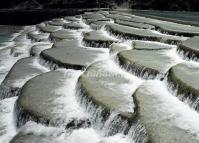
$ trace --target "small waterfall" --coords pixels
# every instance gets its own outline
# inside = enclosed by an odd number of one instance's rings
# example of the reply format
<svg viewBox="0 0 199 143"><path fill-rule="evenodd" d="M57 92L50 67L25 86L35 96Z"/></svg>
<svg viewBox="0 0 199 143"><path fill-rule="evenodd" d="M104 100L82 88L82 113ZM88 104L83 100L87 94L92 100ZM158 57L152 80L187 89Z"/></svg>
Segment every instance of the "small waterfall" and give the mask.
<svg viewBox="0 0 199 143"><path fill-rule="evenodd" d="M86 89L82 88L78 80L82 73L86 67L78 68L71 66L68 67L59 63L52 59L44 57L42 53L35 63L38 68L43 68L45 72L52 71L60 71L67 72L64 74L72 74L72 77L63 83L63 87L56 88L58 89L52 92L59 95L63 94L67 96L53 100L56 105L65 104L64 109L59 106L53 108L52 112L58 112L63 114L56 116L55 120L45 119L41 117L35 117L30 113L25 111L16 103L17 97L11 97L14 96L20 95L21 88L12 88L3 83L0 85L0 115L1 115L1 103L4 103L6 108L10 108L10 112L4 113L0 117L0 123L4 120L7 124L6 131L2 133L6 134L2 136L0 131L0 142L7 143L10 141L17 132L13 123L14 118L11 118L12 111L15 111L16 116L15 118L19 133L13 140L21 135L30 135L31 137L51 142L90 143L146 143L151 141L148 128L141 120L137 110L136 103L134 104L129 101L128 103L133 104L129 110L136 115L129 119L123 117L120 113L108 108L98 103L90 97L86 95L87 93ZM82 36L78 37L81 42L80 48L88 48L96 50L96 47L105 53L95 57L93 63L97 61L105 60L104 64L102 68L122 76L126 77L130 82L124 85L116 86L118 90L123 89L124 92L129 95L127 99L132 100L132 94L147 80L151 80L151 85L156 84L155 79L162 83L162 80L167 83L167 87L173 95L177 96L181 100L188 104L197 111L199 111L199 97L192 102L193 95L189 94L184 95L178 93L179 85L170 83L166 73L169 68L179 63L184 62L176 53L176 47L164 53L161 53L173 58L169 64L165 66L163 72L159 72L155 70L134 64L129 63L120 58L116 58L116 54L124 50L128 50L133 49L132 40L142 40L157 41L176 45L180 42L176 40L166 40L162 38L135 36L137 35L125 34L111 28L108 24L100 29L104 34L104 36L109 36L119 41L115 44L124 44L125 48L113 53L108 49L113 42L91 41L87 41L83 39L84 33L91 31L91 28L81 18L78 23L83 25L84 29L76 30L72 30ZM198 117L194 111L193 113L177 100L166 96L167 92L164 91L162 99L167 99L166 102L162 102L161 104L168 102L173 104L183 118L183 120L175 120L172 125L178 124L179 121L179 127L187 128L191 130L192 128L197 131L197 128L188 120L189 118L182 114L183 112L193 116L193 123L198 124L194 117ZM31 26L26 28L15 38L15 42L23 42L24 36L29 38L28 33L38 30L36 33L44 33L46 32L41 32L39 27ZM16 55L18 49L11 49L11 61L9 67L6 67L6 72L19 59L23 57L17 54ZM184 52L177 49L178 55L189 57L184 60L197 60L196 55ZM163 31L157 29L152 32L162 35L169 36L170 33L166 33ZM46 42L53 43L58 40L50 37ZM165 110L169 116L173 115L172 109ZM36 40L32 39L30 43L26 44L30 46L35 44ZM161 84L157 84L155 88L151 90L158 89L163 90L161 88ZM183 121L188 122L188 125L183 125ZM112 85L106 87L106 83L103 87L112 88ZM182 106L186 112L180 110ZM25 54L22 56L26 57L30 55ZM62 116L66 118L63 121L61 118ZM49 23L45 22L44 27ZM175 116L180 115L175 112ZM168 117L167 116L160 120L163 120ZM26 53L29 53L28 47ZM59 81L63 80L61 77ZM71 115L66 116L68 113ZM7 118L10 120L5 121ZM7 104L10 99L11 101ZM173 100L168 100L170 98Z"/></svg>
<svg viewBox="0 0 199 143"><path fill-rule="evenodd" d="M7 84L2 83L0 86L0 100L7 98L13 97L17 96L20 91L20 88L16 87L12 87L5 85Z"/></svg>
<svg viewBox="0 0 199 143"><path fill-rule="evenodd" d="M9 143L10 141L14 136L17 132L15 127L14 110L14 105L17 98L15 97L11 97L13 98L8 98L0 101L0 130L1 128L0 133L0 143Z"/></svg>
<svg viewBox="0 0 199 143"><path fill-rule="evenodd" d="M55 70L59 68L59 66L51 61L49 61L45 60L41 55L39 59L39 64L45 67L50 70Z"/></svg>
<svg viewBox="0 0 199 143"><path fill-rule="evenodd" d="M166 79L165 77L164 81L167 86L170 93L175 96L181 101L188 105L193 109L198 112L199 112L199 98L195 96L191 93L190 92L184 93L181 92L180 89L184 88L176 82L174 82L171 78L171 77L166 76Z"/></svg>
<svg viewBox="0 0 199 143"><path fill-rule="evenodd" d="M199 57L198 54L193 51L189 50L185 49L187 48L182 48L184 47L179 45L177 49L177 53L185 60L190 61L190 60L198 62L199 61Z"/></svg>

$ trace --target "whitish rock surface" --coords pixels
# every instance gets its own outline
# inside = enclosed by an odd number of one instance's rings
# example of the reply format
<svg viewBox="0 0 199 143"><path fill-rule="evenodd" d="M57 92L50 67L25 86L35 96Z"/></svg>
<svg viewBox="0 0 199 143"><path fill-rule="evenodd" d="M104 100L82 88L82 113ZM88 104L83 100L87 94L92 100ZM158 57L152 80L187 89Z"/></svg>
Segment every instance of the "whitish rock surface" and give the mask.
<svg viewBox="0 0 199 143"><path fill-rule="evenodd" d="M42 51L41 55L43 59L57 65L58 66L66 68L81 69L86 67L92 63L98 60L103 59L107 57L108 52L102 49L90 48L76 47L72 47L68 46L70 47L60 48L55 48L49 49Z"/></svg>
<svg viewBox="0 0 199 143"><path fill-rule="evenodd" d="M61 29L63 30L59 30L53 33L51 33L51 37L50 35L51 39L57 40L70 39L76 39L80 38L80 34L75 31L73 31L66 29Z"/></svg>
<svg viewBox="0 0 199 143"><path fill-rule="evenodd" d="M118 58L121 66L123 66L128 70L136 75L140 76L144 78L151 78L160 77L164 75L169 69L171 67L176 64L177 64L182 61L181 60L180 58L176 57L175 53L175 49L173 50L138 50L132 49L134 50L121 51L123 52L118 53Z"/></svg>
<svg viewBox="0 0 199 143"><path fill-rule="evenodd" d="M78 78L82 71L66 70L58 70L54 71L40 75L28 81L23 87L20 93L20 95L17 101L17 120L18 118L17 125L19 126L23 125L27 121L31 120L48 125L57 126L65 126L69 128L77 128L85 125L86 126L88 122L86 114L82 111L78 104L76 100L75 93L75 89L76 83Z"/></svg>
<svg viewBox="0 0 199 143"><path fill-rule="evenodd" d="M195 36L195 37L189 39L181 43L178 47L178 50L180 53L181 51L185 58L187 58L193 60L198 61L199 57L199 36Z"/></svg>
<svg viewBox="0 0 199 143"><path fill-rule="evenodd" d="M142 82L142 80L141 80L136 77L130 75L122 70L110 60L108 61L98 62L93 64L87 68L87 70L80 76L79 80L79 84L80 88L82 91L83 96L89 101L91 100L94 104L96 106L104 108L106 114L109 114L114 111L118 113L122 118L131 122L135 113L134 112L134 104L132 99L131 101L131 96L134 91Z"/></svg>
<svg viewBox="0 0 199 143"><path fill-rule="evenodd" d="M9 98L7 97L15 96L17 95L21 87L30 79L44 72L47 72L48 70L40 65L38 63L37 58L32 57L28 58L20 59L11 69L5 78L0 87L1 90L0 95L0 99Z"/></svg>
<svg viewBox="0 0 199 143"><path fill-rule="evenodd" d="M59 30L63 28L61 26L57 26L47 25L45 26L40 27L40 29L42 32L51 33Z"/></svg>
<svg viewBox="0 0 199 143"><path fill-rule="evenodd" d="M133 22L118 20L116 20L115 23L122 25L133 27L137 28L146 29L155 29L155 27L151 25L142 23Z"/></svg>
<svg viewBox="0 0 199 143"><path fill-rule="evenodd" d="M106 26L107 30L108 30L112 33L116 35L124 36L122 37L125 38L131 38L140 40L144 40L159 41L163 41L167 43L172 43L172 42L176 43L183 41L184 41L188 38L182 37L169 35L165 35L148 29L140 29L127 26L120 25L116 24L107 24Z"/></svg>
<svg viewBox="0 0 199 143"><path fill-rule="evenodd" d="M52 44L46 43L41 43L43 44L39 44L32 46L32 47L30 51L30 55L35 56L39 56L42 51L46 49L48 49L52 47Z"/></svg>
<svg viewBox="0 0 199 143"><path fill-rule="evenodd" d="M136 40L134 42L133 40L132 46L134 49L139 50L158 50L173 49L177 47L173 45L164 44L159 42L145 41L139 40L141 41Z"/></svg>
<svg viewBox="0 0 199 143"><path fill-rule="evenodd" d="M99 30L100 31L92 31L84 34L84 36L83 40L85 43L85 45L93 47L107 47L107 48L114 42L120 41L118 40L117 39L110 36L104 32Z"/></svg>
<svg viewBox="0 0 199 143"><path fill-rule="evenodd" d="M139 87L133 96L138 107L138 115L141 123L144 125L149 136L149 142L158 143L185 143L189 142L194 143L199 143L199 117L198 113L192 110L182 102L180 101L174 96L169 93L164 84L159 81L147 81L146 83Z"/></svg>
<svg viewBox="0 0 199 143"><path fill-rule="evenodd" d="M199 71L199 64L195 63L195 64L190 63L186 62L188 63L182 63L177 65L173 67L169 70L168 79L171 84L173 89L177 89L178 91L177 93L180 100L187 102L196 110L199 111L199 106L198 102L199 96L199 87L198 85L199 79L198 75Z"/></svg>
<svg viewBox="0 0 199 143"><path fill-rule="evenodd" d="M28 33L28 38L29 38L33 41L37 42L46 41L48 40L50 34L48 33L39 33L38 31L35 31Z"/></svg>

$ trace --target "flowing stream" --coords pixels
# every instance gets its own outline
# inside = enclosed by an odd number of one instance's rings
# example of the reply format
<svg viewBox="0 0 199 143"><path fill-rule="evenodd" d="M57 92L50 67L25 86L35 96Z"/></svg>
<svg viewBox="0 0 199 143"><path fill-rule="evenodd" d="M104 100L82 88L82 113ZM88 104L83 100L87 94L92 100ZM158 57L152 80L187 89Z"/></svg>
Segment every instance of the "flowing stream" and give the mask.
<svg viewBox="0 0 199 143"><path fill-rule="evenodd" d="M98 50L104 53L98 56L89 66L100 61L98 65L99 73L102 68L105 72L120 76L127 83L121 84L117 84L112 81L110 83L106 83L106 79L98 82L111 91L111 89L114 93L116 88L121 96L113 98L120 98L126 102L126 105L119 107L121 111L135 112L135 102L132 96L138 89L143 87L143 93L149 93L153 94L155 99L151 101L151 104L147 102L143 106L154 108L154 110L159 110L152 113L146 111L146 119L139 119L130 125L120 117L117 111L111 110L108 118L104 119L103 115L104 109L102 106L96 106L95 103L83 96L82 91L78 85L78 80L82 74L86 73L87 67L81 70L67 69L58 66L43 59L39 56L36 56L36 60L32 63L31 67L39 69L45 74L56 69L56 71L64 72L66 77L67 76L71 77L66 80L59 79L63 82L62 86L51 92L60 95L65 95L53 101L54 107L52 112L61 115L69 122L74 118L77 119L88 119L88 123L85 125L75 129L68 129L64 126L55 127L53 126L47 126L41 123L37 123L33 121L26 122L26 124L19 128L16 127L15 105L18 97L12 97L0 100L0 143L9 143L16 134L29 134L39 138L35 142L41 141L45 143L49 142L58 143L145 143L147 139L146 131L144 125L140 122L149 119L148 122L164 123L182 128L194 134L199 137L199 116L197 112L190 108L186 102L181 102L176 96L176 92L169 88L166 79L162 80L159 76L152 80L146 81L145 77L139 77L127 70L118 63L117 53L126 50L132 50L134 40L124 39L120 36L112 35L103 26L99 31L102 31L104 37L109 37L119 41L119 46L125 47L122 50L114 51L110 48L106 50L102 45ZM0 83L2 83L4 79L15 63L20 59L30 57L30 51L33 46L41 43L30 39L27 34L32 31L36 31L41 34L38 27L32 26L27 26L15 33L11 33L12 37L0 43ZM165 73L172 67L180 63L184 62L198 66L198 63L184 59L177 53L177 45L171 45L155 42L164 45L172 46L172 49L159 51L159 55L165 55L173 59L168 64L164 66L163 72ZM81 42L85 33L93 30L85 23L82 17L79 22L84 28L80 30L70 30L76 33L77 38L80 42L79 46L83 48L92 48ZM27 80L31 79L33 75L31 75L16 81L15 86L23 87ZM45 41L41 41L45 44L52 44L56 41L49 39ZM152 30L155 33L162 34L158 31ZM154 114L160 111L160 114L156 116ZM152 41L144 41L149 43ZM58 105L66 105L63 107ZM147 123L145 123L147 129Z"/></svg>

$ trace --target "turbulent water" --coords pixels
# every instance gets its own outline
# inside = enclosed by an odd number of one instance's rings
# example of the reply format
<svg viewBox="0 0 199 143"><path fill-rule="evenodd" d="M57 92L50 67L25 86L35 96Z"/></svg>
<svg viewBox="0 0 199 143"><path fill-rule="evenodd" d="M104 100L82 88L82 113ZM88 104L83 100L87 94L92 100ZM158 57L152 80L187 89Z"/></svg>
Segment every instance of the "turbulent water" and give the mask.
<svg viewBox="0 0 199 143"><path fill-rule="evenodd" d="M81 89L78 86L78 80L81 75L85 73L88 67L81 70L67 69L59 67L58 65L45 60L38 56L30 66L39 69L44 74L55 69L70 77L66 80L60 78L59 81L64 83L56 90L52 91L55 95L63 95L53 101L53 105L56 105L51 112L60 115L55 118L65 118L67 123L74 119L88 119L88 123L86 125L75 128L75 129L62 126L57 127L47 126L41 123L36 123L33 121L29 121L20 128L16 128L15 104L18 97L12 97L0 100L0 143L9 143L17 133L24 135L27 134L37 138L43 141L57 143L144 143L147 141L147 137L145 129L141 122L144 121L149 123L156 122L174 126L180 129L183 129L199 137L199 117L198 113L189 107L188 104L182 102L174 95L176 95L175 91L168 89L168 85L167 81L157 77L153 80L146 81L144 77L138 77L119 65L119 63L116 54L124 50L129 50L133 48L133 44L132 40L127 40L120 36L113 35L108 32L103 26L99 31L101 31L104 37L108 37L120 41L110 46L110 49L104 49L103 45L97 50L102 52L89 66L100 61L98 68L114 75L118 75L126 82L124 83L115 84L113 80L106 84L106 79L99 81L100 85L103 85L105 89L108 89L114 93L116 88L121 95L113 98L119 98L126 103L117 110L111 110L107 119L105 120L103 116L104 110L102 106L98 107L90 100L83 96ZM11 32L7 32L9 28L5 29L5 27L0 27L1 36L0 34L0 84L2 82L15 63L22 58L30 57L30 52L32 47L42 43L30 39L27 34L33 31L37 34L43 33L34 26L15 28ZM132 94L141 88L144 90L140 93L153 95L151 103L143 100L145 107L154 108L154 113L148 113L146 116L147 121L141 119L141 121L137 120L132 124L128 124L127 121L122 119L119 115L118 111L135 113L136 107ZM199 66L197 62L190 61L186 61L176 52L177 46L175 45L169 45L158 42L155 42L161 45L173 47L168 50L160 50L158 54L166 56L172 60L164 66L162 72L165 73L172 67L185 61L191 65ZM84 28L80 30L72 30L79 41L82 41L85 33L93 30L85 22L81 17L79 23ZM13 86L21 87L29 80L38 74L30 75L14 82ZM49 38L41 44L50 44L43 49L48 49L55 41ZM84 43L80 42L79 47L95 50L95 48L89 47ZM157 33L161 35L167 35L154 30L152 30L153 33ZM151 41L142 41L150 43ZM156 116L153 114L160 113ZM119 47L123 47L123 49L119 49ZM113 49L118 46L118 49ZM65 105L63 107L58 105Z"/></svg>

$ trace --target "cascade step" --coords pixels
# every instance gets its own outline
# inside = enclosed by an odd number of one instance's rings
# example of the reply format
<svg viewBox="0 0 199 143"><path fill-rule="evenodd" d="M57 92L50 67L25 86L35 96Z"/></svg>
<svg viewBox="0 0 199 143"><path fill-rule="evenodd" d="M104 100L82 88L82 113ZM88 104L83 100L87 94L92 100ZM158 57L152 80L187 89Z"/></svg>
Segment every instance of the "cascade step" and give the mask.
<svg viewBox="0 0 199 143"><path fill-rule="evenodd" d="M65 29L74 29L75 30L82 29L86 28L84 27L86 26L81 23L76 22L72 22L70 23L66 23L64 26Z"/></svg>
<svg viewBox="0 0 199 143"><path fill-rule="evenodd" d="M108 18L101 18L99 19L86 19L86 23L89 25L94 22L98 22L96 21L101 22L110 22L112 20Z"/></svg>
<svg viewBox="0 0 199 143"><path fill-rule="evenodd" d="M72 31L67 29L61 29L63 30L59 30L53 33L51 33L50 38L56 40L56 41L66 39L79 39L81 35L82 34L77 33L76 31Z"/></svg>
<svg viewBox="0 0 199 143"><path fill-rule="evenodd" d="M168 81L171 85L171 87L174 91L175 90L177 89L177 93L180 100L187 102L196 110L199 111L199 101L198 103L199 95L199 88L198 84L199 80L198 74L199 70L199 65L197 64L185 63L181 63L171 68L168 73Z"/></svg>
<svg viewBox="0 0 199 143"><path fill-rule="evenodd" d="M115 23L118 24L126 26L138 28L145 29L155 29L155 27L151 25L142 23L132 22L119 20L115 20Z"/></svg>
<svg viewBox="0 0 199 143"><path fill-rule="evenodd" d="M11 97L13 98L8 98L0 101L0 140L2 143L7 142L7 141L12 139L12 137L16 134L15 127L14 121L15 123L14 114L14 106L17 98L15 97Z"/></svg>
<svg viewBox="0 0 199 143"><path fill-rule="evenodd" d="M48 25L44 26L41 26L40 29L42 32L49 33L55 32L62 29L62 27L61 26L57 26Z"/></svg>
<svg viewBox="0 0 199 143"><path fill-rule="evenodd" d="M33 57L29 57L31 58L24 58L17 61L11 69L5 78L0 86L0 99L8 98L9 97L16 96L20 90L23 85L30 79L42 73L47 72L47 70L39 65L37 62L37 59Z"/></svg>
<svg viewBox="0 0 199 143"><path fill-rule="evenodd" d="M30 55L33 56L39 56L42 51L48 49L52 47L52 44L50 43L44 43L46 42L38 44L37 44L33 46L32 47L30 51Z"/></svg>
<svg viewBox="0 0 199 143"><path fill-rule="evenodd" d="M25 40L22 44L21 42L15 44L14 46L10 47L11 48L10 55L12 55L14 57L25 57L29 56L29 51L31 47L27 44L24 43L26 42Z"/></svg>
<svg viewBox="0 0 199 143"><path fill-rule="evenodd" d="M65 132L65 130L60 128L52 127L47 127L40 124L37 124L33 122L28 122L26 125L21 128L19 132L10 142L11 143L60 143L60 136L62 136Z"/></svg>
<svg viewBox="0 0 199 143"><path fill-rule="evenodd" d="M176 48L177 47L173 45L169 45L158 42L147 41L135 40L134 40L132 44L132 47L137 50L164 50L168 49L167 50Z"/></svg>
<svg viewBox="0 0 199 143"><path fill-rule="evenodd" d="M81 41L77 39L63 39L65 40L61 40L57 42L56 41L53 45L53 48L65 48L72 47L70 48L76 47L80 47L81 45Z"/></svg>
<svg viewBox="0 0 199 143"><path fill-rule="evenodd" d="M135 90L142 82L143 81L123 71L113 62L109 60L110 61L107 61L97 62L88 67L86 71L81 75L78 81L78 88L79 86L81 92L80 94L82 102L84 101L93 103L94 108L102 108L103 110L100 116L101 116L105 119L102 120L106 120L107 118L111 113L111 112L115 112L123 119L121 120L126 120L129 125L130 128L130 124L133 122L135 114L134 109L134 103L131 97L132 94Z"/></svg>
<svg viewBox="0 0 199 143"><path fill-rule="evenodd" d="M74 16L68 16L64 17L65 20L73 22L77 22L81 21L81 19Z"/></svg>
<svg viewBox="0 0 199 143"><path fill-rule="evenodd" d="M171 67L179 62L178 60L177 60L169 54L170 50L141 50L131 49L133 50L129 50L123 51L117 54L118 59L121 66L122 66L127 70L132 73L145 79L149 79L160 78L164 77L164 76L169 69Z"/></svg>
<svg viewBox="0 0 199 143"><path fill-rule="evenodd" d="M79 106L75 96L75 89L76 83L78 78L82 71L66 70L57 70L55 71L49 72L38 76L28 81L23 87L18 98L16 107L17 107L16 111L17 117L17 126L19 127L25 124L27 121L32 120L36 122L48 125L54 126L58 126L70 128L77 128L80 126L85 126L89 125L89 121L86 114L82 110Z"/></svg>
<svg viewBox="0 0 199 143"><path fill-rule="evenodd" d="M5 77L14 64L18 60L21 58L22 58L27 55L21 54L23 55L20 55L16 56L18 57L13 57L11 54L12 50L13 52L12 47L7 47L3 49L0 49L0 63L1 67L0 65L1 72L0 77L1 77L0 82L2 82L2 81Z"/></svg>
<svg viewBox="0 0 199 143"><path fill-rule="evenodd" d="M195 36L195 37L189 39L185 41L184 41L179 45L177 50L185 56L183 57L193 60L198 61L199 57L199 36Z"/></svg>
<svg viewBox="0 0 199 143"><path fill-rule="evenodd" d="M83 18L86 19L102 19L106 17L102 14L98 13L86 13L88 14L83 14Z"/></svg>
<svg viewBox="0 0 199 143"><path fill-rule="evenodd" d="M85 33L84 36L83 41L86 46L93 47L104 47L109 48L110 45L115 42L116 42L120 41L106 34L102 31L90 31L92 32Z"/></svg>
<svg viewBox="0 0 199 143"><path fill-rule="evenodd" d="M168 33L173 35L186 36L190 36L190 37L199 35L199 27L198 27L187 25L180 24L172 22L165 21L154 19L142 17L135 16L131 15L129 19L126 19L126 21L137 22L148 24L154 25L155 26L157 30L161 31L163 33Z"/></svg>
<svg viewBox="0 0 199 143"><path fill-rule="evenodd" d="M31 39L31 40L36 42L47 41L49 37L50 34L48 33L39 33L38 31L35 31L28 33L27 37Z"/></svg>
<svg viewBox="0 0 199 143"><path fill-rule="evenodd" d="M10 143L131 143L131 141L127 136L120 134L119 134L112 136L104 136L100 134L100 132L92 128L83 128L75 130L66 130L66 131L63 129L51 127L46 127L39 124L28 123L31 125L26 125L26 126L21 128L23 129L14 137Z"/></svg>
<svg viewBox="0 0 199 143"><path fill-rule="evenodd" d="M199 130L199 114L188 107L182 102L168 92L166 85L159 81L148 81L140 86L136 91L133 96L134 100L137 105L138 117L140 121L144 126L149 138L148 142L159 143L189 143L187 142L195 143L199 142L198 136Z"/></svg>
<svg viewBox="0 0 199 143"><path fill-rule="evenodd" d="M61 19L53 19L53 20L48 22L49 25L58 26L62 26L67 23L64 19L60 18Z"/></svg>
<svg viewBox="0 0 199 143"><path fill-rule="evenodd" d="M116 35L123 36L123 38L131 38L139 40L144 40L157 41L161 41L167 43L178 43L186 40L188 38L183 37L168 35L166 35L152 31L148 29L140 29L127 26L120 25L116 24L106 24L106 29L112 33L112 34Z"/></svg>
<svg viewBox="0 0 199 143"><path fill-rule="evenodd" d="M110 52L109 50L110 54L116 54L122 51L129 50L133 48L133 46L129 46L125 44L121 43L114 43L110 45Z"/></svg>
<svg viewBox="0 0 199 143"><path fill-rule="evenodd" d="M121 16L122 18L122 15L116 14L106 14L105 16L108 18L115 20L120 19Z"/></svg>
<svg viewBox="0 0 199 143"><path fill-rule="evenodd" d="M56 65L54 66L57 66L67 68L78 69L82 69L86 67L97 60L98 60L102 57L107 57L107 52L104 51L104 50L93 48L74 47L68 46L69 47L61 48L55 48L49 49L42 51L41 56L44 60Z"/></svg>
<svg viewBox="0 0 199 143"><path fill-rule="evenodd" d="M90 22L90 26L95 30L98 30L105 26L107 24L112 22L110 21L95 21L91 23Z"/></svg>

